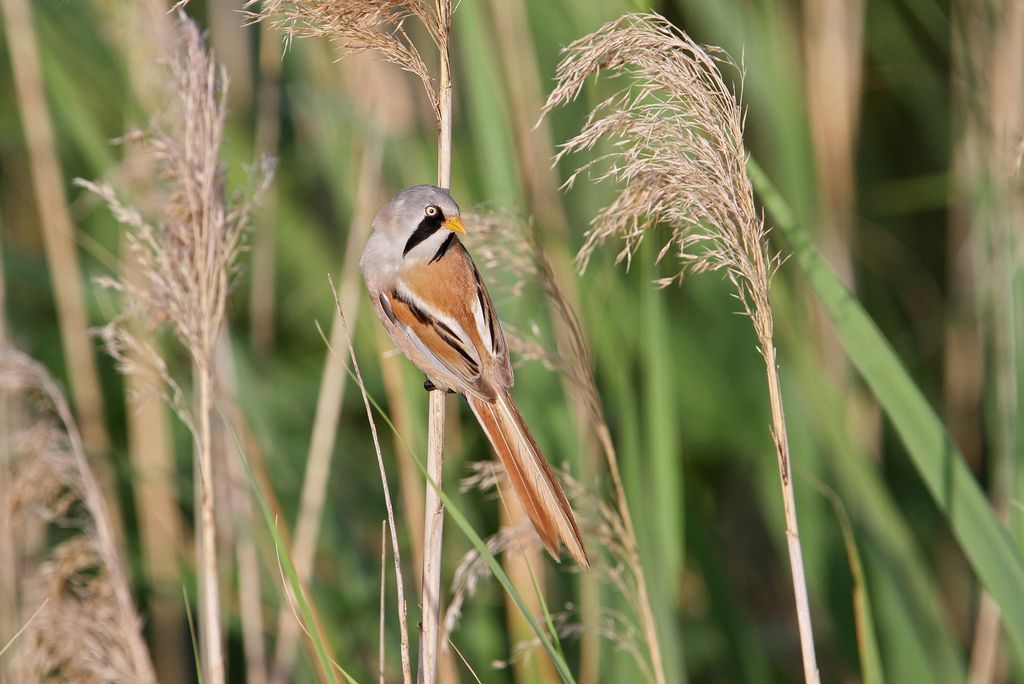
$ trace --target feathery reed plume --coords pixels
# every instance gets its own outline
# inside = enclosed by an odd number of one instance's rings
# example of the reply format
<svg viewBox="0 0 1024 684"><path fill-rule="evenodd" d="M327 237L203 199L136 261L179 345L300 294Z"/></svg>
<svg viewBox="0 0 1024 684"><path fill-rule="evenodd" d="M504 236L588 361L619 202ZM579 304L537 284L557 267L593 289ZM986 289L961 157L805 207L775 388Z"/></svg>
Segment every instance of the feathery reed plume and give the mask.
<svg viewBox="0 0 1024 684"><path fill-rule="evenodd" d="M162 392L191 431L195 441L196 471L201 499L197 508L197 557L199 566L201 645L204 679L212 684L224 682L224 663L221 640L213 472L213 450L211 428L217 340L224 321L227 296L237 272L237 261L251 208L272 177L268 162L254 176L252 188L229 201L225 196L224 171L218 159L225 116L226 75L207 52L196 24L179 14L179 48L171 63L174 102L148 133L136 132L128 138L142 141L156 163L166 193L165 212L157 226L146 221L138 211L121 203L110 185L78 180L78 184L104 199L115 218L127 229L129 244L141 272L140 279L104 279L101 283L123 294L124 311L101 331L109 353L119 361L123 372L131 372L143 364L165 382ZM192 358L198 392L197 406L189 408L183 390L151 343L132 334L132 321L150 331L166 323Z"/></svg>
<svg viewBox="0 0 1024 684"><path fill-rule="evenodd" d="M438 131L438 186L449 188L451 179L452 88L449 52L452 10L452 0L355 0L341 3L328 0L267 0L253 16L256 20L269 20L289 37L324 37L334 42L347 54L373 50L385 60L417 76L423 86L434 113ZM443 521L443 508L436 488L441 486L443 470L445 396L443 392L430 392L427 449L427 474L431 481L426 484L422 595L423 629L420 645L418 680L430 684L436 680L440 608L440 573ZM405 27L405 20L415 17L423 26L438 50L440 66L437 81L432 78L424 60Z"/></svg>
<svg viewBox="0 0 1024 684"><path fill-rule="evenodd" d="M435 44L446 52L450 27L450 4L447 14L441 9L445 2L439 2L433 7L423 0L351 0L343 3L330 0L267 0L261 3L259 10L251 15L255 20L268 20L290 40L294 37L309 38L326 38L337 45L346 55L372 50L385 60L415 75L421 83L439 123L442 117L442 99L424 60L405 27L405 20L414 16L423 26ZM253 0L245 5L251 7L257 3Z"/></svg>
<svg viewBox="0 0 1024 684"><path fill-rule="evenodd" d="M8 347L0 350L0 395L13 409L11 429L0 436L11 455L12 480L6 484L5 517L16 528L32 518L76 532L49 550L32 572L23 573L18 586L26 616L36 611L16 643L10 665L12 681L157 681L116 543L106 503L84 453L84 448L64 395L44 367L23 353ZM17 562L12 558L4 558L5 563Z"/></svg>
<svg viewBox="0 0 1024 684"><path fill-rule="evenodd" d="M578 151L592 149L601 139L615 140L614 150L584 164L569 177L567 187L583 172L591 172L598 181L611 180L624 185L616 198L596 215L577 260L582 270L596 248L615 236L625 241L617 259L628 261L644 235L658 222L671 226L671 234L658 253L659 260L672 251L681 263L677 275L659 280L662 287L682 278L686 272L724 270L753 325L765 363L772 419L772 435L776 450L785 511L787 539L805 677L808 682L819 681L796 515L790 459L773 335L773 316L769 298L769 280L780 259L770 252L762 218L755 209L743 141L743 115L734 93L725 83L717 65L725 58L713 48L703 48L657 14L628 14L569 45L556 73L556 85L543 109L544 114L578 96L588 76L602 71L628 80L625 86L593 109L580 133L563 144L556 160Z"/></svg>
<svg viewBox="0 0 1024 684"><path fill-rule="evenodd" d="M587 429L595 435L614 487L615 501L621 534L615 548L621 549L621 572L630 574L630 582L617 585L634 608L645 642L647 661L641 662L641 669L651 674L649 680L662 684L666 681L656 627L634 527L620 473L617 455L596 386L591 355L579 318L557 278L554 266L528 224L512 214L477 211L471 217L475 229L470 239L484 269L491 279L518 297L528 282L539 286L549 302L548 311L558 322L563 333L558 350L551 350L534 336L523 335L512 329L506 331L509 348L523 360L539 360L548 368L559 373L574 396L574 402L586 412L579 420L588 422Z"/></svg>

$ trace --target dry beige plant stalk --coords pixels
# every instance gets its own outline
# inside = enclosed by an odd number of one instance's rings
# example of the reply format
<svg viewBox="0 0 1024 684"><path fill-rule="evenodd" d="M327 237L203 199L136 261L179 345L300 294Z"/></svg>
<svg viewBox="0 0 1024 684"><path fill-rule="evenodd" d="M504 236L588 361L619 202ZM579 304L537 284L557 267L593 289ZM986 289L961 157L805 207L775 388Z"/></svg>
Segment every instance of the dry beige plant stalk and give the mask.
<svg viewBox="0 0 1024 684"><path fill-rule="evenodd" d="M385 60L417 76L423 86L434 112L438 131L438 186L450 188L452 131L451 66L449 54L452 10L452 0L351 0L344 2L329 0L267 0L251 16L256 20L269 20L289 37L324 37L334 42L346 54L372 50ZM429 480L425 492L423 576L421 598L423 614L420 644L418 681L430 684L436 680L440 609L440 573L443 524L443 510L437 488L441 487L443 470L445 396L443 392L432 392L429 401L427 452L427 473ZM406 28L406 21L414 17L424 28L439 52L439 70L436 82L432 77L420 52ZM246 6L255 6L255 0Z"/></svg>
<svg viewBox="0 0 1024 684"><path fill-rule="evenodd" d="M567 187L582 173L589 172L597 181L610 180L623 186L617 197L596 215L577 260L583 269L596 248L615 236L626 242L618 257L627 261L642 239L658 223L671 228L657 259L673 251L681 266L676 275L658 281L664 286L681 279L686 272L724 270L753 325L765 363L772 419L772 433L779 467L785 513L787 541L806 682L819 681L796 515L789 449L773 337L773 316L769 298L769 280L780 259L769 250L763 219L756 210L746 167L742 111L733 92L724 82L718 63L728 60L713 48L703 48L657 14L632 14L621 17L567 46L556 73L556 86L543 109L544 114L578 97L588 77L599 72L627 81L623 87L592 110L579 134L563 144L557 159L579 151L591 150L603 140L613 142L611 150L584 164L569 177Z"/></svg>
<svg viewBox="0 0 1024 684"><path fill-rule="evenodd" d="M85 455L83 444L63 393L42 365L10 347L0 349L0 396L13 409L8 431L0 436L10 454L11 482L5 482L5 518L14 529L22 529L32 518L64 529L63 540L40 557L27 548L23 559L5 558L4 563L26 564L18 579L17 588L24 615L33 615L12 647L13 651L7 673L13 681L107 681L156 682L156 678L143 635L105 502Z"/></svg>
<svg viewBox="0 0 1024 684"><path fill-rule="evenodd" d="M132 487L141 557L147 588L146 620L155 667L164 681L184 681L192 665L180 655L188 648L184 605L181 599L181 572L187 545L174 475L174 446L172 440L170 411L162 402L145 400L146 388L158 383L160 379L131 375L124 379L124 399L128 458L133 476ZM175 32L174 15L168 14L165 0L138 0L131 3L99 2L94 5L105 37L125 66L132 93L146 113L159 111L165 98L165 69L162 60L173 50ZM145 206L152 170L147 158L134 158L129 150L110 179L138 205ZM129 265L133 260L123 239L121 243L122 278L133 277L139 270Z"/></svg>
<svg viewBox="0 0 1024 684"><path fill-rule="evenodd" d="M142 142L159 170L159 180L165 196L164 213L158 224L149 223L138 211L120 202L111 186L79 180L78 184L104 198L116 220L128 231L127 241L140 270L137 278L101 281L123 296L123 312L100 331L110 354L120 362L123 373L138 370L141 365L164 381L161 391L193 433L196 455L196 476L201 500L197 509L201 644L204 679L212 684L225 681L220 627L221 615L217 571L211 425L217 340L224 322L227 297L237 272L237 263L249 215L259 194L265 190L272 176L270 164L264 163L247 191L228 200L224 185L224 170L219 160L225 113L226 75L207 52L197 26L180 13L178 25L178 49L171 62L172 102L148 133L132 133L127 139ZM198 396L195 408L189 406L181 386L150 342L133 334L133 324L150 331L167 325L191 356Z"/></svg>

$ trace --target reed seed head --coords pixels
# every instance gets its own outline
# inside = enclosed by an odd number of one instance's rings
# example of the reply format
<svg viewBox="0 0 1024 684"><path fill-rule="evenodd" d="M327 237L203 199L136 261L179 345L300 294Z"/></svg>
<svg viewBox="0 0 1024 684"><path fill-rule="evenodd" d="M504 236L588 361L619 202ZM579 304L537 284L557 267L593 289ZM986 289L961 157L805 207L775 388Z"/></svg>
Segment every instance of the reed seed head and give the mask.
<svg viewBox="0 0 1024 684"><path fill-rule="evenodd" d="M576 98L591 74L626 81L619 90L592 109L580 133L562 145L555 161L605 143L609 149L576 169L565 184L569 188L581 173L623 185L617 197L595 216L578 256L578 266L585 268L595 249L616 236L625 243L617 258L628 262L645 235L660 223L672 231L658 253L658 260L673 252L681 264L677 274L657 281L663 286L680 279L685 273L725 269L749 314L779 259L768 254L764 221L755 208L743 141L744 115L733 91L724 81L719 66L733 64L720 50L700 46L661 16L652 13L625 15L567 46L556 74L556 84L543 109L543 115Z"/></svg>

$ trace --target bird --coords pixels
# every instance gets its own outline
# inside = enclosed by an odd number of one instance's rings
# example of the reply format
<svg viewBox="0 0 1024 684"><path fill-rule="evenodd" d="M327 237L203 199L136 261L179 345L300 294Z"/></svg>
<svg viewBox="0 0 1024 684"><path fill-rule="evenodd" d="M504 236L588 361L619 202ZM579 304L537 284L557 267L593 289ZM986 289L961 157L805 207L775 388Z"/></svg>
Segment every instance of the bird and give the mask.
<svg viewBox="0 0 1024 684"><path fill-rule="evenodd" d="M491 297L467 249L457 237L466 231L459 208L447 190L433 185L416 185L402 190L378 211L372 220L372 229L359 262L373 308L395 345L425 374L424 388L463 394L499 459L516 494L549 554L558 562L562 543L581 568L589 569L590 562L571 506L509 392L514 380L505 337Z"/></svg>

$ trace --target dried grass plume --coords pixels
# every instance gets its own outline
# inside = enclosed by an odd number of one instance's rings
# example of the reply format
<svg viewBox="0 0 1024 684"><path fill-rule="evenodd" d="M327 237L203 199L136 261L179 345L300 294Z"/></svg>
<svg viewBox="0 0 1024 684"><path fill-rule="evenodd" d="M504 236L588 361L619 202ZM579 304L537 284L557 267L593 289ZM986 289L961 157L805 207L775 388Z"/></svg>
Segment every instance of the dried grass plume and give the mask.
<svg viewBox="0 0 1024 684"><path fill-rule="evenodd" d="M125 139L142 144L159 173L153 180L153 192L163 194L160 220L151 223L139 211L121 202L111 185L78 180L78 184L103 198L117 221L123 225L138 275L101 281L122 295L122 312L100 332L109 351L126 373L147 365L148 376L163 379L162 392L193 433L195 444L195 476L201 498L196 513L202 664L205 682L222 684L225 674L220 626L222 619L219 590L215 514L216 509L211 428L217 342L224 325L228 297L239 268L237 264L251 210L272 179L271 166L266 160L253 175L249 190L229 198L225 188L225 171L219 159L226 112L227 75L207 50L197 26L179 11L177 51L170 61L171 101L147 132L134 132ZM135 335L137 329L150 333L163 326L169 327L193 360L197 399L193 408L151 341L151 335Z"/></svg>
<svg viewBox="0 0 1024 684"><path fill-rule="evenodd" d="M733 65L719 49L701 46L656 14L632 14L621 17L567 46L556 74L556 84L543 109L544 115L577 97L588 77L603 71L607 78L625 80L623 88L594 107L580 133L562 145L555 161L577 152L589 150L606 140L612 149L577 168L565 184L569 188L581 173L590 173L597 181L610 180L623 185L619 195L595 217L577 259L583 269L596 249L615 236L625 241L617 259L628 261L646 233L659 223L672 230L657 258L674 253L682 266L676 276L659 281L666 286L688 271L726 270L749 313L779 258L768 253L764 223L754 204L752 188L745 169L746 153L743 142L744 115L731 88L723 80L719 64Z"/></svg>
<svg viewBox="0 0 1024 684"><path fill-rule="evenodd" d="M11 411L11 429L0 437L11 462L11 481L3 483L0 499L5 509L0 517L23 541L46 538L27 531L48 525L59 529L62 541L44 551L21 544L18 558L3 558L3 563L12 563L19 571L17 587L24 630L10 643L10 659L0 675L19 682L66 681L156 682L156 678L145 642L106 506L63 393L42 365L15 349L0 348L0 398Z"/></svg>
<svg viewBox="0 0 1024 684"><path fill-rule="evenodd" d="M441 1L433 4L418 0L265 0L251 16L257 20L268 20L289 39L293 37L315 38L324 37L336 44L345 55L371 50L385 60L416 76L422 84L440 126L442 116L438 88L406 25L408 19L414 18L423 26L433 43L441 50L447 45L450 12ZM257 1L250 0L245 7L253 7Z"/></svg>
<svg viewBox="0 0 1024 684"><path fill-rule="evenodd" d="M605 141L611 149L579 167L565 184L570 187L579 174L587 171L599 181L611 180L623 186L617 197L596 215L577 260L584 268L595 249L614 236L626 243L617 259L629 259L645 235L660 223L670 229L670 237L659 250L659 261L673 251L681 264L677 273L658 282L667 286L689 271L724 270L751 320L765 364L772 421L772 431L782 487L786 533L806 682L819 681L795 506L789 449L773 334L773 315L769 294L770 278L780 259L770 251L762 217L755 208L751 184L746 172L747 156L743 142L743 113L735 94L726 84L718 67L729 59L715 48L703 48L657 14L630 14L611 22L568 46L557 70L556 85L542 112L576 99L588 77L601 72L626 81L620 90L594 107L579 134L562 145L556 161L576 152L588 151Z"/></svg>
<svg viewBox="0 0 1024 684"><path fill-rule="evenodd" d="M136 352L166 381L171 402L190 426L195 427L186 398L156 351L135 338L128 323L138 323L149 332L166 325L199 364L211 365L215 341L223 323L227 299L239 270L237 265L251 211L272 178L273 164L265 159L251 177L250 187L228 199L226 194L223 167L219 160L226 110L227 74L207 53L197 26L182 15L180 19L178 52L170 62L172 82L171 101L147 131L132 130L121 142L142 145L158 172L150 190L161 199L151 204L165 208L155 222L145 219L140 211L122 202L110 184L77 179L76 184L98 195L106 202L115 219L127 230L126 237L140 277L135 283L129 279L102 278L99 283L122 294L123 312L100 331L109 351L129 373L137 369L128 351Z"/></svg>

